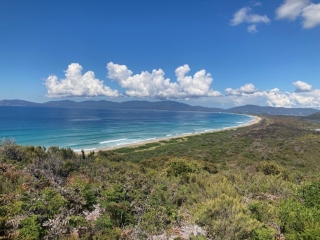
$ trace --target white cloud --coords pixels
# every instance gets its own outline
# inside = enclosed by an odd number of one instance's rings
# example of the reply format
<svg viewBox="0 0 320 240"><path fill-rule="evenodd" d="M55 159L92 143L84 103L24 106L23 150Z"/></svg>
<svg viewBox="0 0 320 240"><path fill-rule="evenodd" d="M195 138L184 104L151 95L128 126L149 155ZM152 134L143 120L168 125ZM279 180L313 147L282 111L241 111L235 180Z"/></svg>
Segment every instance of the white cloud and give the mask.
<svg viewBox="0 0 320 240"><path fill-rule="evenodd" d="M318 4L311 4L303 9L302 14L303 20L302 24L304 29L305 28L312 28L320 24L320 3Z"/></svg>
<svg viewBox="0 0 320 240"><path fill-rule="evenodd" d="M257 33L258 31L257 32L257 27L255 24L253 25L248 26L247 31L250 33Z"/></svg>
<svg viewBox="0 0 320 240"><path fill-rule="evenodd" d="M241 9L237 11L234 15L233 19L231 21L231 25L234 26L238 25L246 21L247 16L247 12L248 12L250 8L241 8Z"/></svg>
<svg viewBox="0 0 320 240"><path fill-rule="evenodd" d="M68 68L65 72L65 79L59 79L54 75L49 76L46 80L45 85L46 85L48 94L46 95L49 97L70 97L68 96L85 97L103 96L114 97L120 96L117 90L113 90L107 86L105 86L103 81L95 78L94 72L89 71L82 75L82 66L77 63L73 63L68 66Z"/></svg>
<svg viewBox="0 0 320 240"><path fill-rule="evenodd" d="M302 81L292 82L296 89L294 93L284 92L276 88L266 91L260 91L251 83L246 84L237 89L227 88L224 95L217 91L212 90L211 86L213 81L211 75L204 70L200 70L192 76L187 75L190 71L189 65L184 65L179 67L174 71L178 81L172 82L169 79L164 77L165 73L162 69L154 70L150 73L146 71L134 75L125 65L121 65L110 62L107 66L108 72L108 77L118 82L121 87L125 90L125 95L131 97L151 97L161 99L183 99L195 102L210 101L210 107L214 104L225 105L243 105L247 104L266 105L277 107L307 107L320 108L320 89L313 90L311 85ZM52 97L70 97L74 96L81 97L88 97L101 96L116 97L121 96L118 91L105 86L103 81L96 79L92 70L82 74L82 67L76 63L71 63L65 73L65 78L60 80L54 75L49 76L45 82L48 92L47 96Z"/></svg>
<svg viewBox="0 0 320 240"><path fill-rule="evenodd" d="M311 3L310 0L285 0L285 1L280 7L276 9L276 18L279 19L285 19L294 20L298 18L300 16L302 19L302 24L303 28L311 28L315 27L320 24L320 3L318 4Z"/></svg>
<svg viewBox="0 0 320 240"><path fill-rule="evenodd" d="M107 64L108 74L108 78L117 81L122 88L126 89L125 94L131 97L151 97L163 99L170 98L188 98L212 96L220 96L220 93L211 89L211 85L213 80L210 74L203 70L196 72L194 76L185 76L190 70L188 64L177 68L175 72L177 78L177 82L171 82L170 79L164 77L165 73L162 69L152 71L151 73L144 71L140 74L133 75L133 72L128 69L125 65L119 65L111 62Z"/></svg>
<svg viewBox="0 0 320 240"><path fill-rule="evenodd" d="M295 92L310 92L312 90L312 86L305 82L301 81L295 81L297 82L293 82L293 84L296 88Z"/></svg>
<svg viewBox="0 0 320 240"><path fill-rule="evenodd" d="M276 10L276 18L279 19L285 19L294 20L299 16L300 16L303 10L310 2L309 0L285 0L283 4L279 7Z"/></svg>
<svg viewBox="0 0 320 240"><path fill-rule="evenodd" d="M262 3L260 2L255 2L251 5L256 6L262 6Z"/></svg>
<svg viewBox="0 0 320 240"><path fill-rule="evenodd" d="M250 13L252 9L249 7L245 7L243 8L242 8L235 13L233 19L231 19L231 25L234 26L238 25L245 22L248 23L263 23L267 24L271 22L269 18L265 15L264 16L256 14L252 14Z"/></svg>
<svg viewBox="0 0 320 240"><path fill-rule="evenodd" d="M252 94L258 91L258 90L253 84L249 83L250 84L246 84L238 89L227 88L225 91L227 95L242 96L240 95L248 94Z"/></svg>
<svg viewBox="0 0 320 240"><path fill-rule="evenodd" d="M298 93L294 93L282 92L278 89L270 91L264 93L267 99L268 99L268 103L270 106L279 107L286 107L290 108L295 107L310 107L319 108L320 106L320 98L318 95L317 97L318 93L319 90L309 92L309 94Z"/></svg>
<svg viewBox="0 0 320 240"><path fill-rule="evenodd" d="M188 97L214 96L217 96L221 94L217 91L213 91L210 87L213 81L213 80L210 73L206 73L206 71L205 70L201 70L195 73L193 77L191 76L186 76L186 75L190 70L189 66L186 64L183 66L181 66L176 69L175 72L179 86L181 92L186 93Z"/></svg>
<svg viewBox="0 0 320 240"><path fill-rule="evenodd" d="M298 87L295 87L300 90L293 93L288 92L284 92L277 88L271 90L265 91L260 91L251 84L247 84L238 89L227 88L225 91L226 95L222 96L219 98L211 99L214 103L218 104L222 104L230 106L237 105L237 106L249 104L260 105L267 105L275 107L285 107L289 108L296 107L305 107L320 108L320 90L312 90L310 85L300 81L297 81L300 83L295 82Z"/></svg>
<svg viewBox="0 0 320 240"><path fill-rule="evenodd" d="M250 83L251 84L245 84L244 86L240 87L240 91L247 94L251 94L257 91L257 90L254 85Z"/></svg>

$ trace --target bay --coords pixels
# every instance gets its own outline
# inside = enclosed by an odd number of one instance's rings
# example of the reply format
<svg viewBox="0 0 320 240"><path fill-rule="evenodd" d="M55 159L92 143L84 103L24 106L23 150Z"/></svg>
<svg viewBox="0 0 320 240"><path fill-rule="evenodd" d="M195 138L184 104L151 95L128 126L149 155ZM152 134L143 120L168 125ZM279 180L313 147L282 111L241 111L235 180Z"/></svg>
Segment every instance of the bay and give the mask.
<svg viewBox="0 0 320 240"><path fill-rule="evenodd" d="M114 109L96 109L62 108L24 107L0 107L0 138L13 139L20 145L51 146L57 146L71 149L78 151L82 149L89 151L108 147L121 146L160 138L177 136L185 134L198 133L244 125L254 120L253 116L234 114L198 112L161 111L153 110L136 110Z"/></svg>

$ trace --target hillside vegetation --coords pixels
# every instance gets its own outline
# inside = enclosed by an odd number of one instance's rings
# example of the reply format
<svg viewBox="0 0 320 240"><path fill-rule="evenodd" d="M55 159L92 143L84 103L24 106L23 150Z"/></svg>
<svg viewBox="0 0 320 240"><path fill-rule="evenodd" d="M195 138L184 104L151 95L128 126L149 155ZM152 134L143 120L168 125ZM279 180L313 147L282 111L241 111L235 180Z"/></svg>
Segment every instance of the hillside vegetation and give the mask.
<svg viewBox="0 0 320 240"><path fill-rule="evenodd" d="M70 149L19 146L10 140L3 140L0 149L0 239L7 239L320 239L320 181L319 176L320 134L312 129L320 129L320 123L309 122L299 118L279 117L266 117L258 125L231 130L163 141L132 148L123 148L112 151L91 152L90 154L76 154Z"/></svg>
<svg viewBox="0 0 320 240"><path fill-rule="evenodd" d="M307 119L316 120L320 120L320 112L316 112L318 113L315 113L305 117Z"/></svg>

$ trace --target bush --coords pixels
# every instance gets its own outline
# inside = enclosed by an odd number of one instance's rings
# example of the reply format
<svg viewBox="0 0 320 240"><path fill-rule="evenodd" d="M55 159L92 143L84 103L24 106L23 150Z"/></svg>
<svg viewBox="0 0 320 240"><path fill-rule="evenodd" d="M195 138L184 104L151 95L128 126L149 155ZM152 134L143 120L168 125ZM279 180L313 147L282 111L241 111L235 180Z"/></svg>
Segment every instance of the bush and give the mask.
<svg viewBox="0 0 320 240"><path fill-rule="evenodd" d="M189 174L193 172L192 168L184 161L182 160L177 160L179 161L174 161L170 163L169 168L167 171L167 176L170 177L177 177L181 178L184 182L188 182L189 180Z"/></svg>
<svg viewBox="0 0 320 240"><path fill-rule="evenodd" d="M262 172L266 175L281 175L281 176L284 180L288 180L289 178L289 174L287 170L281 166L274 162L270 161L263 161L259 163L256 168L257 170Z"/></svg>
<svg viewBox="0 0 320 240"><path fill-rule="evenodd" d="M3 139L0 146L1 151L5 158L12 160L20 161L24 159L26 157L26 153L25 152L21 146L17 145L13 139Z"/></svg>
<svg viewBox="0 0 320 240"><path fill-rule="evenodd" d="M204 226L208 232L210 236L216 239L245 239L249 238L251 234L254 230L262 227L262 224L256 220L251 218L246 208L241 202L239 197L234 198L223 194L216 198L197 205L195 213L196 221L200 226Z"/></svg>
<svg viewBox="0 0 320 240"><path fill-rule="evenodd" d="M18 231L18 239L29 240L40 239L40 237L42 233L42 228L38 220L38 216L36 215L32 215L28 217L22 220L21 220L20 224L21 226L19 230Z"/></svg>
<svg viewBox="0 0 320 240"><path fill-rule="evenodd" d="M71 160L75 158L76 156L75 152L72 149L68 148L62 148L59 150L59 154L63 160Z"/></svg>
<svg viewBox="0 0 320 240"><path fill-rule="evenodd" d="M267 228L263 227L264 228L260 228L253 231L250 237L250 239L255 240L271 240L275 239L277 232L275 229L271 228Z"/></svg>
<svg viewBox="0 0 320 240"><path fill-rule="evenodd" d="M281 173L282 167L281 167L277 164L273 162L263 161L264 162L260 162L257 167L257 170L262 172L266 175L277 175Z"/></svg>
<svg viewBox="0 0 320 240"><path fill-rule="evenodd" d="M311 208L293 199L289 199L281 202L280 206L278 210L278 216L280 223L281 232L283 232L288 239L315 239L314 236L320 236L320 209L316 207Z"/></svg>
<svg viewBox="0 0 320 240"><path fill-rule="evenodd" d="M309 207L320 207L320 182L313 182L315 183L308 184L302 187L299 191L299 195L303 200L305 204Z"/></svg>

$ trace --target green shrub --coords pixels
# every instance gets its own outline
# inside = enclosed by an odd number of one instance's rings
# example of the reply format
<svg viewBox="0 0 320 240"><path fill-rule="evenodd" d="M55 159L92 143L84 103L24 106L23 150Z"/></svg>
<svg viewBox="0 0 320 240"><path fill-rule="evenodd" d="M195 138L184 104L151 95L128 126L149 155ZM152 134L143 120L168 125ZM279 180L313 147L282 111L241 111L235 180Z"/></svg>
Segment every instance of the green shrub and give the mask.
<svg viewBox="0 0 320 240"><path fill-rule="evenodd" d="M3 154L5 158L12 160L20 161L24 159L26 157L26 153L23 148L22 146L17 145L15 141L12 139L6 139L4 138L1 143L0 146L1 153Z"/></svg>
<svg viewBox="0 0 320 240"><path fill-rule="evenodd" d="M61 148L59 151L59 153L60 157L64 160L70 160L75 158L76 156L75 152L72 149L68 148Z"/></svg>
<svg viewBox="0 0 320 240"><path fill-rule="evenodd" d="M214 199L209 200L202 204L198 204L195 210L196 221L199 225L204 227L208 231L209 235L215 239L245 239L249 238L253 231L260 228L263 225L249 215L247 210L241 202L239 197L234 198L223 194Z"/></svg>
<svg viewBox="0 0 320 240"><path fill-rule="evenodd" d="M266 175L276 175L280 174L280 173L282 169L279 165L274 162L262 161L264 162L260 162L257 166L257 170L262 172Z"/></svg>
<svg viewBox="0 0 320 240"><path fill-rule="evenodd" d="M86 219L82 216L76 216L72 215L71 217L70 215L70 219L68 225L74 228L83 227L83 226L87 226L88 223L87 223Z"/></svg>
<svg viewBox="0 0 320 240"><path fill-rule="evenodd" d="M18 230L18 239L29 240L40 239L40 237L43 232L43 230L40 223L39 224L38 217L40 217L36 215L32 215L28 217L22 220L21 220L20 224L21 226Z"/></svg>
<svg viewBox="0 0 320 240"><path fill-rule="evenodd" d="M315 239L314 236L320 236L320 209L317 207L309 207L304 204L297 201L293 199L289 199L281 202L280 206L278 210L278 217L280 222L280 226L281 230L285 235L289 239Z"/></svg>
<svg viewBox="0 0 320 240"><path fill-rule="evenodd" d="M262 227L262 228L257 229L253 230L252 235L251 233L250 239L255 240L274 240L277 232L275 229L271 228Z"/></svg>
<svg viewBox="0 0 320 240"><path fill-rule="evenodd" d="M203 170L204 170L212 174L214 174L218 173L218 171L217 167L214 163L208 162L201 161L203 162L201 162L203 165Z"/></svg>
<svg viewBox="0 0 320 240"><path fill-rule="evenodd" d="M113 228L113 224L111 219L108 214L104 214L98 218L96 222L95 220L95 230L99 232L105 233L106 231L111 229Z"/></svg>
<svg viewBox="0 0 320 240"><path fill-rule="evenodd" d="M319 207L320 209L320 182L313 182L302 187L299 191L299 195L303 200L305 204L309 207Z"/></svg>
<svg viewBox="0 0 320 240"><path fill-rule="evenodd" d="M179 177L182 181L187 182L189 181L189 174L193 172L193 170L185 161L181 160L177 160L171 162L167 171L167 176L170 177Z"/></svg>
<svg viewBox="0 0 320 240"><path fill-rule="evenodd" d="M289 179L289 173L285 168L278 164L272 161L263 161L259 163L256 168L257 170L262 172L266 175L278 175L282 177L282 179L287 180Z"/></svg>
<svg viewBox="0 0 320 240"><path fill-rule="evenodd" d="M267 215L268 208L267 208L265 203L263 202L255 202L248 205L248 209L249 209L251 213L254 218L261 222L265 221L268 216Z"/></svg>

